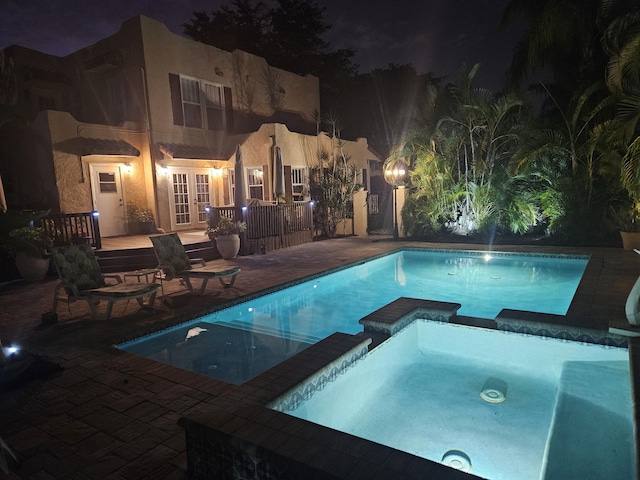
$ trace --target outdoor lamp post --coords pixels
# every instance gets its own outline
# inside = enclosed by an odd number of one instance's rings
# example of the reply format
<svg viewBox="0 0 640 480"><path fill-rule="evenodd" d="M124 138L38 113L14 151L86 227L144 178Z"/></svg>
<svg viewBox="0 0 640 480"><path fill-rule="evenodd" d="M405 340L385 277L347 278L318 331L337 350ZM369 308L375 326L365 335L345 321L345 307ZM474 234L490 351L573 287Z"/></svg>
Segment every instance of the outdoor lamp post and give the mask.
<svg viewBox="0 0 640 480"><path fill-rule="evenodd" d="M393 186L392 209L393 207L393 236L395 240L399 238L397 214L397 189L399 184L403 182L406 173L406 169L404 163L400 161L396 161L394 162L390 162L385 166L384 177L386 182Z"/></svg>

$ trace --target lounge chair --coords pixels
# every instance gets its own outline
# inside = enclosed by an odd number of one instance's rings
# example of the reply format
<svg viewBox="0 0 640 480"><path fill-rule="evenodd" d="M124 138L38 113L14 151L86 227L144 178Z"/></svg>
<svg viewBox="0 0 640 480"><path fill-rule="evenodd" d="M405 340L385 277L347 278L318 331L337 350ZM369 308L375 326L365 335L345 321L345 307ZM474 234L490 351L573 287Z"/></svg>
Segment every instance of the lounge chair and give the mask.
<svg viewBox="0 0 640 480"><path fill-rule="evenodd" d="M237 274L241 271L237 266L229 269L218 269L211 266L207 266L205 261L200 258L190 259L186 253L183 245L180 239L176 233L167 234L152 236L150 238L153 244L154 249L158 262L158 268L162 270L163 274L163 280L170 280L176 278L182 279L191 293L203 294L209 279L217 278L224 288L234 285ZM200 287L196 292L190 280L194 278L198 278L202 280ZM198 269L192 267L197 264L201 265ZM229 281L225 281L228 277Z"/></svg>
<svg viewBox="0 0 640 480"><path fill-rule="evenodd" d="M160 284L153 283L129 283L123 282L119 275L111 274L103 275L91 246L84 244L55 247L52 250L52 258L61 281L55 288L53 306L53 312L56 313L61 290L66 292L68 302L74 302L80 300L87 301L94 319L102 317L99 313L97 307L100 301L107 301L106 312L103 318L110 319L113 304L117 301L135 299L141 307L152 307ZM117 284L106 284L107 277L116 280ZM148 302L144 302L145 296L148 296Z"/></svg>

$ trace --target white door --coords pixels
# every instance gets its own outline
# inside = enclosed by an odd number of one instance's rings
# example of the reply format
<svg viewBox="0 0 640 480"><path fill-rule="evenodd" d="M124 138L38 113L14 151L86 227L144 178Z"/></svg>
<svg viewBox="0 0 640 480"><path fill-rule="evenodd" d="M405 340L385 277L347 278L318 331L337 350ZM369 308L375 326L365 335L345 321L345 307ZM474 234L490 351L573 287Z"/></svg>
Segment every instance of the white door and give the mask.
<svg viewBox="0 0 640 480"><path fill-rule="evenodd" d="M209 169L191 169L169 168L169 178L170 200L172 229L205 228L207 217L205 207L210 204L212 196L212 184Z"/></svg>
<svg viewBox="0 0 640 480"><path fill-rule="evenodd" d="M90 164L90 173L92 184L93 199L94 209L99 212L99 223L101 236L106 237L125 235L124 202L122 187L120 167L117 165L102 165Z"/></svg>

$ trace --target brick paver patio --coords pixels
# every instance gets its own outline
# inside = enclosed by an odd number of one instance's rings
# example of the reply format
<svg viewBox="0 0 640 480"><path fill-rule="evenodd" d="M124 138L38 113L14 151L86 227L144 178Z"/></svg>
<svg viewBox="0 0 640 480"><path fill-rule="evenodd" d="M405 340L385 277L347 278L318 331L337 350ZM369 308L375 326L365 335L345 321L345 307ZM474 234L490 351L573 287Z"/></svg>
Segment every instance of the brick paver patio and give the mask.
<svg viewBox="0 0 640 480"><path fill-rule="evenodd" d="M219 381L142 358L114 349L114 343L175 324L222 304L271 287L405 246L463 249L486 249L481 245L451 245L424 243L396 243L389 239L353 237L312 243L270 253L213 262L221 267L240 266L242 270L234 288L222 289L217 282L207 288L207 294L200 297L191 295L177 281L164 284L168 302L157 301L153 312L139 311L135 302L120 302L115 305L111 321L92 321L87 303L59 304L57 325L41 326L41 314L50 310L56 278L34 283L17 283L0 290L0 338L4 345L17 343L33 354L45 356L65 368L62 373L36 380L17 390L0 394L0 435L16 454L20 463L12 465L8 479L95 478L134 479L187 479L184 434L176 422L181 416L212 410L212 403L222 393L234 387ZM515 246L496 246L493 250L583 254L591 255L590 263L568 315L572 323L596 324L605 329L608 324L625 325L624 302L640 271L640 255L617 248L582 248Z"/></svg>

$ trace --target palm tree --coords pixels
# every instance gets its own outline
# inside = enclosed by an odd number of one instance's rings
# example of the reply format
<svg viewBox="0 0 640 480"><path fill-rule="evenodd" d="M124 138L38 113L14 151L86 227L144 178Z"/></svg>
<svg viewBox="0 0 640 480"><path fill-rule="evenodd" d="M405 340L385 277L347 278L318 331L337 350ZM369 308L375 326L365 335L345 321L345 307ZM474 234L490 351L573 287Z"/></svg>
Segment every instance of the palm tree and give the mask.
<svg viewBox="0 0 640 480"><path fill-rule="evenodd" d="M522 18L526 24L526 31L521 41L517 45L506 77L510 85L517 85L530 76L549 71L553 76L553 83L563 91L574 91L576 87L583 87L601 79L607 67L608 55L610 59L608 70L613 82L623 76L626 68L638 68L638 17L640 5L636 0L510 0L505 8L502 21L504 25Z"/></svg>
<svg viewBox="0 0 640 480"><path fill-rule="evenodd" d="M438 113L423 114L424 123L410 136L406 137L405 142L396 152L397 156L403 158L410 156L415 159L411 169L411 199L404 217L406 225L414 226L414 230L437 231L437 222L446 224L450 230L465 233L484 228L499 211L499 206L495 204L492 180L497 173L505 171L510 152L518 135L518 117L523 110L524 102L514 93L495 95L487 90L473 87L473 83L479 67L477 65L463 73L457 81L429 94L425 98L430 107L438 105Z"/></svg>
<svg viewBox="0 0 640 480"><path fill-rule="evenodd" d="M476 65L451 86L456 108L454 115L442 119L440 124L443 132L448 132L451 137L449 143L458 147L456 154L460 173L459 184L464 189L457 194L461 201L462 217L468 219L469 228L475 229L489 219L494 209L487 203L491 203L491 181L495 168L507 166L501 161L508 156L510 145L517 136L517 124L514 120L524 103L515 93L507 93L496 96L487 90L473 87L473 81L480 66Z"/></svg>
<svg viewBox="0 0 640 480"><path fill-rule="evenodd" d="M603 47L609 58L606 73L607 84L612 92L638 93L640 89L640 11L626 13L614 19L605 29L603 37ZM606 4L615 2L602 2Z"/></svg>
<svg viewBox="0 0 640 480"><path fill-rule="evenodd" d="M556 83L574 86L585 81L590 84L597 76L599 57L597 53L598 41L598 26L599 0L510 0L504 10L502 24L506 25L523 17L526 24L526 29L521 41L517 44L512 59L512 63L507 73L507 80L510 85L517 85L530 76L550 69Z"/></svg>

